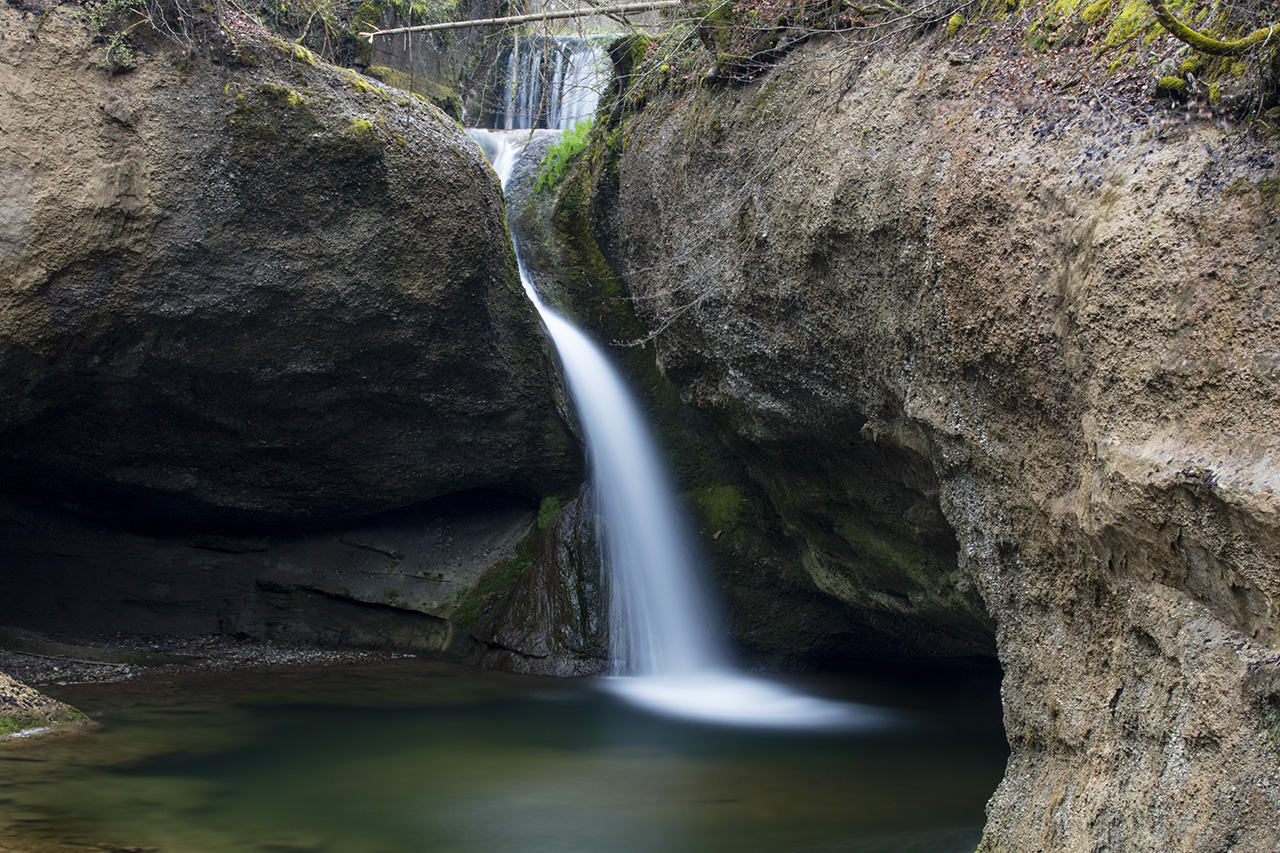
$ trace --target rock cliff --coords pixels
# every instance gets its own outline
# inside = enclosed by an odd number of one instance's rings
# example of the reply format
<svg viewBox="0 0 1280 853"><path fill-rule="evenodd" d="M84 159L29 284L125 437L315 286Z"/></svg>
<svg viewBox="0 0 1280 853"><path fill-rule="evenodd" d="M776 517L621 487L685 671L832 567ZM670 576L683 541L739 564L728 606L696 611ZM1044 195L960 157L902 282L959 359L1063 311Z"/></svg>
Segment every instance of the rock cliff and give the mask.
<svg viewBox="0 0 1280 853"><path fill-rule="evenodd" d="M567 180L556 189L539 180L548 151L560 132L535 130L505 187L509 217L526 270L545 300L567 316L573 316L623 372L662 450L697 538L698 560L708 568L725 602L726 627L754 667L790 670L846 665L850 658L873 656L902 658L905 650L930 656L981 653L993 654L988 631L967 643L936 642L933 646L886 642L886 631L869 628L870 622L820 590L801 568L795 545L785 537L779 517L740 459L729 450L707 413L682 401L674 385L658 370L654 348L635 344L645 336L624 287L594 238L587 193L580 179ZM569 613L576 596L561 597L560 614ZM584 568L576 585L590 587L590 578ZM940 640L945 632L929 631L931 639ZM571 588L545 573L561 590ZM562 547L560 553L569 558L576 551ZM588 624L583 620L576 630L587 633Z"/></svg>
<svg viewBox="0 0 1280 853"><path fill-rule="evenodd" d="M457 124L420 100L350 72L321 66L303 50L260 40L227 57L159 48L132 71L112 75L96 68L80 22L72 12L25 16L11 8L3 11L0 62L4 159L0 166L0 301L0 384L7 402L0 419L5 488L70 495L91 514L157 518L198 523L351 519L481 485L536 494L575 482L577 452L557 413L540 338L517 281L496 177Z"/></svg>
<svg viewBox="0 0 1280 853"><path fill-rule="evenodd" d="M945 57L920 45L896 55L860 51L834 40L815 40L749 84L654 95L639 113L617 112L597 133L612 156L597 157L592 193L597 235L627 284L665 376L716 423L779 513L812 580L904 650L979 650L992 638L1002 666L1005 723L1012 752L1004 781L990 802L985 851L1270 850L1280 845L1280 620L1279 440L1272 425L1280 414L1280 199L1274 140L1202 120L1002 90L1000 58Z"/></svg>
<svg viewBox="0 0 1280 853"><path fill-rule="evenodd" d="M304 641L439 651L455 641L452 614L481 576L510 559L534 523L538 497L578 487L580 454L561 416L545 346L519 284L497 178L459 125L419 98L319 62L313 54L260 32L185 51L139 26L136 67L109 73L74 7L27 12L12 3L0 11L0 389L0 621L59 632L218 632Z"/></svg>

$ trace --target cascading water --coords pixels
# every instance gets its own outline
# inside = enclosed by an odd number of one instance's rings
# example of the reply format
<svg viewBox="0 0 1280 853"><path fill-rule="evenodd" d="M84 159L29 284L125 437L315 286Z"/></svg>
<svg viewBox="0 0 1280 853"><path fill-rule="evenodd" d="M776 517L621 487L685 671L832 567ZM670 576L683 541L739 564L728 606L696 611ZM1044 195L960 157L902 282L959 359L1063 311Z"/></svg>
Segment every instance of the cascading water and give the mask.
<svg viewBox="0 0 1280 853"><path fill-rule="evenodd" d="M666 713L709 721L748 725L804 727L864 724L876 721L876 713L799 694L774 683L735 671L723 646L713 610L699 581L700 569L659 456L631 395L602 352L582 332L543 303L528 275L516 244L523 288L536 307L560 357L587 444L600 519L600 537L609 591L609 649L613 676L605 680L610 690L637 704ZM472 131L505 186L522 147L511 136Z"/></svg>
<svg viewBox="0 0 1280 853"><path fill-rule="evenodd" d="M565 129L594 113L599 96L599 90L607 60L603 38L571 36L516 36L511 39L499 64L505 75L498 83L502 110L494 115L493 125L507 130L538 128Z"/></svg>
<svg viewBox="0 0 1280 853"><path fill-rule="evenodd" d="M566 378L587 441L601 529L601 545L608 572L610 614L609 653L612 673L619 675L692 675L725 668L726 664L713 617L698 584L676 508L655 449L634 402L611 365L584 334L541 302L521 264L521 278L527 293L534 302L561 359Z"/></svg>

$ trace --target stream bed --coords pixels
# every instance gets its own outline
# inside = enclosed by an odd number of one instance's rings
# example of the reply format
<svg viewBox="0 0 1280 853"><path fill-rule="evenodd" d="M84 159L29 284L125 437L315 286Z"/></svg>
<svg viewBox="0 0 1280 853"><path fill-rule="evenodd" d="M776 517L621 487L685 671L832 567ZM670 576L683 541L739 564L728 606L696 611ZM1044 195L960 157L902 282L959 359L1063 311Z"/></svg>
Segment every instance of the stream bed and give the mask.
<svg viewBox="0 0 1280 853"><path fill-rule="evenodd" d="M1007 749L1001 729L997 682L990 677L932 682L879 678L807 680L803 688L868 709L870 723L849 729L801 731L728 727L663 717L629 705L591 681L515 677L413 658L371 665L344 665L289 672L153 675L110 684L47 686L43 690L86 711L101 727L93 731L0 743L0 850L296 851L344 853L604 853L738 853L844 851L873 853L969 853L978 845L986 801L1002 776Z"/></svg>

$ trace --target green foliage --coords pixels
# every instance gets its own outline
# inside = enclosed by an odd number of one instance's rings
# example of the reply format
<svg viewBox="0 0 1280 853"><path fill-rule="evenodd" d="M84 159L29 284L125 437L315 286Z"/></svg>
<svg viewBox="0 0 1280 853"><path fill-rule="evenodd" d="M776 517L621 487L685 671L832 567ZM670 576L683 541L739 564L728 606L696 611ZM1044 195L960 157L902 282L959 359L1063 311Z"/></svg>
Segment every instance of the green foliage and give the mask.
<svg viewBox="0 0 1280 853"><path fill-rule="evenodd" d="M81 6L81 12L95 44L101 44L95 63L107 70L116 70L136 65L136 51L128 36L132 29L147 20L145 0L87 0Z"/></svg>
<svg viewBox="0 0 1280 853"><path fill-rule="evenodd" d="M548 496L542 499L539 507L537 521L538 529L542 531L546 530L553 522L565 505L565 501L560 496Z"/></svg>
<svg viewBox="0 0 1280 853"><path fill-rule="evenodd" d="M549 148L541 164L541 169L535 187L535 192L541 194L554 189L563 178L570 165L586 148L590 139L591 129L594 119L579 122L564 132L560 139Z"/></svg>

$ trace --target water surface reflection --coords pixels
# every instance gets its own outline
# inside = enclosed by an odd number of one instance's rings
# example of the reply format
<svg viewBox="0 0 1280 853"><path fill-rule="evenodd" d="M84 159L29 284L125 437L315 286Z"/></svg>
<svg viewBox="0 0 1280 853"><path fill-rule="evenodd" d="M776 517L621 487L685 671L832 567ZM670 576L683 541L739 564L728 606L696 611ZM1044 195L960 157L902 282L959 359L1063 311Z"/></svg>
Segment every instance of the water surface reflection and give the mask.
<svg viewBox="0 0 1280 853"><path fill-rule="evenodd" d="M985 801L1001 777L1005 753L994 681L933 688L871 680L809 683L807 689L876 707L893 725L851 730L798 731L719 727L647 713L586 682L511 677L409 659L388 665L273 674L195 675L108 685L65 687L50 692L83 708L104 725L97 733L0 746L0 849L9 844L91 842L179 851L448 851L452 853L796 851L967 853L976 847Z"/></svg>

